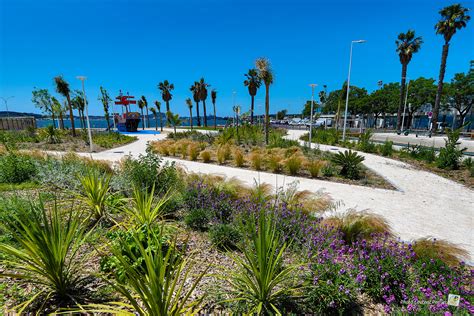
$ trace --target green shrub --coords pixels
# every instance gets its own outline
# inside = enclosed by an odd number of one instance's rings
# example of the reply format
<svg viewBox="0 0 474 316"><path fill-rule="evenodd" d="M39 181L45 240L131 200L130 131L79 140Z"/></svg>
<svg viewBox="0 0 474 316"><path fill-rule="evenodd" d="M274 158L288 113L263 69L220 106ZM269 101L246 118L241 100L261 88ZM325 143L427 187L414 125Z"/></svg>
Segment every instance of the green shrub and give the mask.
<svg viewBox="0 0 474 316"><path fill-rule="evenodd" d="M336 171L334 167L331 163L326 163L321 169L321 171L324 177L330 177L334 176L334 175Z"/></svg>
<svg viewBox="0 0 474 316"><path fill-rule="evenodd" d="M118 146L128 144L138 139L133 136L124 135L117 132L93 132L92 135L93 143L103 148L108 148L106 149L112 148ZM88 143L88 137L87 140Z"/></svg>
<svg viewBox="0 0 474 316"><path fill-rule="evenodd" d="M459 169L459 164L462 156L464 152L467 148L458 149L459 142L458 142L462 128L457 129L452 131L448 128L446 131L447 136L447 140L445 140L445 147L441 148L437 161L437 166L440 168L454 170Z"/></svg>
<svg viewBox="0 0 474 316"><path fill-rule="evenodd" d="M379 148L380 152L381 155L384 156L388 157L392 156L393 152L393 142L391 141L386 140Z"/></svg>
<svg viewBox="0 0 474 316"><path fill-rule="evenodd" d="M339 152L332 157L332 162L342 167L339 173L344 177L351 179L359 179L359 165L365 158L361 156L354 152L350 151L352 150L347 150L343 152Z"/></svg>
<svg viewBox="0 0 474 316"><path fill-rule="evenodd" d="M184 218L185 224L189 227L195 230L203 231L207 229L210 222L211 217L209 211L205 209L199 209L192 209L188 211Z"/></svg>
<svg viewBox="0 0 474 316"><path fill-rule="evenodd" d="M371 142L371 138L373 134L372 130L368 129L359 135L359 138L357 146L358 149L364 152L371 153L375 152L376 146Z"/></svg>
<svg viewBox="0 0 474 316"><path fill-rule="evenodd" d="M0 156L0 183L20 183L28 181L34 178L36 174L36 167L34 161L30 156L24 155L12 151Z"/></svg>
<svg viewBox="0 0 474 316"><path fill-rule="evenodd" d="M228 224L218 224L211 227L209 233L210 238L212 243L219 249L224 250L231 249L235 249L237 244L240 240L241 236L240 232L233 226Z"/></svg>
<svg viewBox="0 0 474 316"><path fill-rule="evenodd" d="M60 131L52 125L47 126L47 127L40 130L39 133L40 138L50 144L56 144L61 142L61 136Z"/></svg>

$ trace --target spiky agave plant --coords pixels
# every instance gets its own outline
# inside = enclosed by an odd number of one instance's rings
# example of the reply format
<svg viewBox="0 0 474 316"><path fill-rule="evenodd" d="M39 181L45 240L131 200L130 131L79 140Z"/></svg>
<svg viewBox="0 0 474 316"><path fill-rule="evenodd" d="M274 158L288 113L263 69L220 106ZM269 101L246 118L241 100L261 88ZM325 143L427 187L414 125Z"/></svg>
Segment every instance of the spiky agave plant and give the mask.
<svg viewBox="0 0 474 316"><path fill-rule="evenodd" d="M81 188L78 196L83 202L89 206L95 221L96 222L107 216L107 207L112 199L112 195L110 193L110 187L111 175L105 174L102 175L93 168L84 175L78 176L78 178L81 184Z"/></svg>
<svg viewBox="0 0 474 316"><path fill-rule="evenodd" d="M167 193L163 198L156 198L154 194L155 190L155 186L153 186L149 192L139 186L134 186L133 189L131 207L124 207L123 210L129 217L131 222L138 227L144 225L149 226L161 219L166 215L165 210L165 206L171 195Z"/></svg>
<svg viewBox="0 0 474 316"><path fill-rule="evenodd" d="M339 152L332 157L332 162L342 167L340 171L340 174L345 177L351 179L359 179L359 165L365 158L357 153L350 150L346 150L343 152Z"/></svg>
<svg viewBox="0 0 474 316"><path fill-rule="evenodd" d="M268 212L262 208L256 221L249 221L248 233L250 232L249 246L242 248L243 257L232 255L231 256L237 267L235 270L231 270L226 278L231 287L231 297L228 301L242 301L248 309L248 314L281 314L278 304L281 298L287 296L294 296L298 287L292 280L294 271L299 265L292 265L284 266L283 261L283 257L287 248L287 243L282 241L282 237L277 229L275 219L272 211Z"/></svg>
<svg viewBox="0 0 474 316"><path fill-rule="evenodd" d="M54 204L50 210L46 208L41 200L36 203L31 202L27 209L21 211L12 221L0 223L2 229L13 236L15 244L0 243L0 253L7 255L0 265L7 268L0 273L0 277L10 277L35 286L38 290L29 300L15 307L15 311L20 314L33 303L44 303L38 308L40 312L47 303L51 303L59 307L69 306L85 300L84 284L88 277L84 274L84 262L88 257L79 255L79 249L84 243L88 235L82 221L80 212L70 210L64 213Z"/></svg>

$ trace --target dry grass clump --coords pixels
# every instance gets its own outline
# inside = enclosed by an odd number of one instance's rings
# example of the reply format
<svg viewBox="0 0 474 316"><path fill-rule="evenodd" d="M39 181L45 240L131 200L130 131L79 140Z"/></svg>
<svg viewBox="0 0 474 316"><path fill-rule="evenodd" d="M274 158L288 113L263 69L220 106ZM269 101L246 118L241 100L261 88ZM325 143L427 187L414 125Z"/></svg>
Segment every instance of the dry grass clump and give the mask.
<svg viewBox="0 0 474 316"><path fill-rule="evenodd" d="M189 156L192 161L196 161L198 157L200 152L200 148L199 144L194 142L190 142L187 147L188 153Z"/></svg>
<svg viewBox="0 0 474 316"><path fill-rule="evenodd" d="M255 149L250 153L249 158L249 160L251 164L252 168L258 171L262 170L263 166L263 162L264 158L260 150L259 149Z"/></svg>
<svg viewBox="0 0 474 316"><path fill-rule="evenodd" d="M295 152L292 154L286 159L283 162L288 173L293 176L297 175L301 169L302 165L303 165L304 157L300 152Z"/></svg>
<svg viewBox="0 0 474 316"><path fill-rule="evenodd" d="M307 160L304 165L305 165L305 167L309 172L312 178L317 178L319 175L320 171L325 164L325 162L326 161L310 159L312 160Z"/></svg>
<svg viewBox="0 0 474 316"><path fill-rule="evenodd" d="M286 203L289 207L294 208L299 208L308 214L320 213L330 209L333 205L332 201L329 196L312 192L307 190L301 191L294 189L288 188L281 197L282 201Z"/></svg>
<svg viewBox="0 0 474 316"><path fill-rule="evenodd" d="M241 167L244 165L245 161L245 159L242 151L239 147L235 146L233 149L233 155L234 161L237 167Z"/></svg>
<svg viewBox="0 0 474 316"><path fill-rule="evenodd" d="M154 142L151 144L154 151L162 155L163 156L169 156L170 154L170 146L174 145L175 142L172 140L162 140L164 141L160 141Z"/></svg>
<svg viewBox="0 0 474 316"><path fill-rule="evenodd" d="M217 150L217 160L219 164L223 164L228 160L231 158L231 148L229 144L223 144L225 145L220 145Z"/></svg>
<svg viewBox="0 0 474 316"><path fill-rule="evenodd" d="M179 150L180 154L181 152L181 157L184 159L186 159L188 155L188 148L191 144L192 142L185 139L178 140L175 144Z"/></svg>
<svg viewBox="0 0 474 316"><path fill-rule="evenodd" d="M204 163L209 163L211 160L211 152L209 150L205 150L200 153L201 159L202 159Z"/></svg>
<svg viewBox="0 0 474 316"><path fill-rule="evenodd" d="M335 216L323 219L321 224L340 230L343 234L343 238L347 243L351 243L355 241L364 239L368 240L371 239L372 234L388 234L392 236L391 228L385 218L379 215L363 211L351 210L341 216Z"/></svg>
<svg viewBox="0 0 474 316"><path fill-rule="evenodd" d="M284 158L284 155L281 149L276 148L270 149L272 150L267 151L267 158L266 163L268 167L272 172L277 173L281 172L283 168L283 166L282 162Z"/></svg>
<svg viewBox="0 0 474 316"><path fill-rule="evenodd" d="M439 260L450 266L454 266L459 264L459 262L469 257L468 252L457 245L447 241L443 240L439 240L432 238L422 238L415 241L412 246L417 258L423 260Z"/></svg>

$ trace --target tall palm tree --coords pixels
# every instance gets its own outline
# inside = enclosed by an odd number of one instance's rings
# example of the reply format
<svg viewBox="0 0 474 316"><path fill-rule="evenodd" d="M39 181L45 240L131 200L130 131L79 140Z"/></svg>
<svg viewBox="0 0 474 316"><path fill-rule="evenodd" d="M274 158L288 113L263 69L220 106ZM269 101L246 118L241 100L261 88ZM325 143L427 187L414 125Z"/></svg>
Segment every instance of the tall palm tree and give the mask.
<svg viewBox="0 0 474 316"><path fill-rule="evenodd" d="M190 124L190 128L193 129L192 114L192 110L193 104L191 99L189 98L186 99L186 104L189 110L190 114L189 120Z"/></svg>
<svg viewBox="0 0 474 316"><path fill-rule="evenodd" d="M181 125L181 123L182 123L180 119L179 114L174 114L170 111L167 111L167 118L169 122L170 122L174 129L174 134L176 134L176 126Z"/></svg>
<svg viewBox="0 0 474 316"><path fill-rule="evenodd" d="M148 117L149 115L148 108L148 104L147 100L145 96L142 96L141 99L143 102L146 112L146 127L149 128L149 121Z"/></svg>
<svg viewBox="0 0 474 316"><path fill-rule="evenodd" d="M83 93L81 90L75 90L74 93L74 97L71 102L72 102L73 108L78 110L81 126L82 129L85 129L86 126L85 121L85 113L84 115L85 107Z"/></svg>
<svg viewBox="0 0 474 316"><path fill-rule="evenodd" d="M101 95L99 98L103 106L104 111L104 115L107 123L107 130L110 131L110 125L109 121L110 117L109 112L109 104L112 100L108 94L108 93L101 85L100 88Z"/></svg>
<svg viewBox="0 0 474 316"><path fill-rule="evenodd" d="M145 104L143 100L141 99L139 99L137 103L137 105L139 108L141 112L142 122L142 130L144 130L145 126L145 122L143 110L145 106Z"/></svg>
<svg viewBox="0 0 474 316"><path fill-rule="evenodd" d="M69 114L71 123L72 136L75 137L76 135L74 120L73 111L70 96L70 91L69 84L65 81L61 75L60 76L56 76L54 79L56 87L56 91L60 94L64 96L66 98L69 110Z"/></svg>
<svg viewBox="0 0 474 316"><path fill-rule="evenodd" d="M213 106L214 114L214 129L217 129L216 114L216 102L217 92L214 88L211 92L211 98Z"/></svg>
<svg viewBox="0 0 474 316"><path fill-rule="evenodd" d="M59 118L59 128L63 130L64 128L64 123L63 118L64 110L60 102L53 96L52 98L51 96L52 105L53 121L53 126L54 124L54 114L58 114L57 115Z"/></svg>
<svg viewBox="0 0 474 316"><path fill-rule="evenodd" d="M270 126L269 113L270 102L269 97L269 93L270 85L273 84L274 78L274 73L271 67L270 61L266 58L258 58L255 62L256 70L257 68L259 78L262 80L265 86L266 93L265 98L265 141L267 145L269 141L269 130Z"/></svg>
<svg viewBox="0 0 474 316"><path fill-rule="evenodd" d="M157 101L154 102L155 105L157 110L158 110L160 121L160 131L163 132L162 116L161 113L161 102Z"/></svg>
<svg viewBox="0 0 474 316"><path fill-rule="evenodd" d="M172 99L172 95L171 91L174 90L174 85L169 83L168 80L164 80L164 81L159 83L158 88L161 91L163 100L166 104L166 108L167 112L170 111L169 101Z"/></svg>
<svg viewBox="0 0 474 316"><path fill-rule="evenodd" d="M465 8L460 4L453 4L455 5L447 6L439 11L441 18L435 26L436 34L440 34L443 35L445 42L443 46L442 53L437 92L435 102L432 119L432 125L436 130L441 99L443 88L443 82L446 68L446 64L449 48L449 43L456 31L466 27L467 23L470 19L470 16L466 14L470 9Z"/></svg>
<svg viewBox="0 0 474 316"><path fill-rule="evenodd" d="M158 128L157 116L157 112L156 108L152 107L151 106L150 110L152 113L154 117L155 123L155 129L157 132ZM160 120L161 122L161 118L160 116ZM155 102L157 102L156 100Z"/></svg>
<svg viewBox="0 0 474 316"><path fill-rule="evenodd" d="M200 86L199 82L194 82L194 83L190 88L191 93L192 91L194 102L195 100L196 105L197 123L197 124L200 128L201 124L201 122L199 112L199 103L201 99L200 96Z"/></svg>
<svg viewBox="0 0 474 316"><path fill-rule="evenodd" d="M398 53L401 65L402 65L401 82L400 97L400 101L397 113L397 130L400 130L401 126L402 119L401 117L404 104L404 100L406 85L406 81L407 67L412 58L413 54L419 51L423 42L421 37L416 37L414 30L409 30L405 33L400 33L395 43L397 47L396 52Z"/></svg>
<svg viewBox="0 0 474 316"><path fill-rule="evenodd" d="M262 83L261 78L260 78L256 69L249 69L248 73L244 74L247 79L245 80L244 81L244 86L248 87L248 90L251 97L251 124L253 124L254 118L254 99L256 95L258 90Z"/></svg>
<svg viewBox="0 0 474 316"><path fill-rule="evenodd" d="M204 126L207 127L207 119L206 106L206 102L205 104L208 94L208 90L207 88L211 85L206 83L204 78L201 78L199 84L199 93L200 99L203 103L204 121Z"/></svg>

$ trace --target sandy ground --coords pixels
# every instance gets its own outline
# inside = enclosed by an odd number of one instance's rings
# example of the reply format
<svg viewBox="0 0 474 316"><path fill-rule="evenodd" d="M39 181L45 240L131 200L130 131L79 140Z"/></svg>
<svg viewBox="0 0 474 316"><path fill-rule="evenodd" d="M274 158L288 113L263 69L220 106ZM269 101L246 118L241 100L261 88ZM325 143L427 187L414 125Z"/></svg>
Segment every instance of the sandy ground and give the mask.
<svg viewBox="0 0 474 316"><path fill-rule="evenodd" d="M256 181L268 183L274 186L281 186L299 180L299 189L325 193L335 201L341 204L336 212L343 212L348 209L366 210L383 215L390 223L394 231L402 239L406 241L429 236L450 241L459 245L470 252L471 256L467 260L473 263L474 247L473 243L474 231L474 192L462 185L428 172L414 169L409 165L402 162L370 154L361 153L365 158L364 164L392 183L398 190L389 190L365 187L319 180L293 177L211 164L179 160L166 157L165 161L175 161L190 172L197 172L209 174L219 174L230 178L234 177L250 185ZM166 135L137 135L139 140L131 144L99 153L85 154L94 158L115 161L119 160L126 154L138 155L145 152L147 142L154 140L164 139ZM290 130L288 137L297 140L304 131ZM331 151L344 150L333 146L319 145L320 149Z"/></svg>

